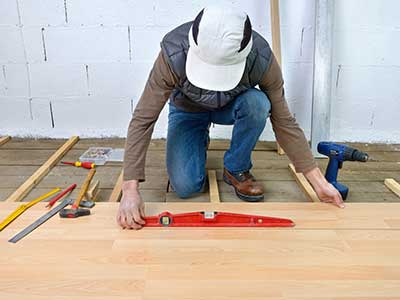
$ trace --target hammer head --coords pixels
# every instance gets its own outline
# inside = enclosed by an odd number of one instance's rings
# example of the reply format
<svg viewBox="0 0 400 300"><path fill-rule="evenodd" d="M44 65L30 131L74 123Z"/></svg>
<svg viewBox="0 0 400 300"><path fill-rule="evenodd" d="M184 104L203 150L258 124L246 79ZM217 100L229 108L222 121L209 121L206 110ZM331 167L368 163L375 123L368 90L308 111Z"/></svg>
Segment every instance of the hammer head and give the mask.
<svg viewBox="0 0 400 300"><path fill-rule="evenodd" d="M63 218L75 218L87 215L90 215L90 211L91 210L78 208L79 209L62 209L59 213L60 217Z"/></svg>
<svg viewBox="0 0 400 300"><path fill-rule="evenodd" d="M95 202L93 201L86 200L82 200L79 205L80 207L87 208L91 208L95 206Z"/></svg>

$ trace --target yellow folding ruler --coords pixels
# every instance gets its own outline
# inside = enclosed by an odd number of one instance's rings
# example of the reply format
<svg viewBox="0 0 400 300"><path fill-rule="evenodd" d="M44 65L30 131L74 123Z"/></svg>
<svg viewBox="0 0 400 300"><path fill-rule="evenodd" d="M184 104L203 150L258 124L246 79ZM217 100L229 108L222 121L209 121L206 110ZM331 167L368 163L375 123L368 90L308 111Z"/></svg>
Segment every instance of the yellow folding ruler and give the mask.
<svg viewBox="0 0 400 300"><path fill-rule="evenodd" d="M62 189L58 188L56 188L51 191L27 203L23 204L20 206L15 210L7 217L0 223L0 231L1 231L19 216L25 211L29 208L41 201L47 198L60 191Z"/></svg>

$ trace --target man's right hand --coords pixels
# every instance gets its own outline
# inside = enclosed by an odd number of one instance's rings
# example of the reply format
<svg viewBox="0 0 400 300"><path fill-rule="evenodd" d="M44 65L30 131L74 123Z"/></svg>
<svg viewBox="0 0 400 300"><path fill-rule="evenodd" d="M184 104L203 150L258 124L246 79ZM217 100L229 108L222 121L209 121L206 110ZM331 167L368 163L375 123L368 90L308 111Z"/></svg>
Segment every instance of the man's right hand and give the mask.
<svg viewBox="0 0 400 300"><path fill-rule="evenodd" d="M144 208L144 203L141 197L139 192L138 185L139 185L137 180L130 180L123 183L122 189L123 193L119 208L117 215L117 223L124 229L141 229L145 222L143 219L145 217Z"/></svg>

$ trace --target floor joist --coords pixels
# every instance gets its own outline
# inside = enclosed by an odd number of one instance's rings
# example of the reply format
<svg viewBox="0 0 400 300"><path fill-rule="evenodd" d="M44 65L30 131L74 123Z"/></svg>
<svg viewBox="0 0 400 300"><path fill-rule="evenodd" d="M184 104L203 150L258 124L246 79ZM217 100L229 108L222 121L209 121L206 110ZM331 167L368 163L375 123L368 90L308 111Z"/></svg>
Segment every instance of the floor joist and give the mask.
<svg viewBox="0 0 400 300"><path fill-rule="evenodd" d="M78 136L73 136L66 142L35 172L31 176L12 194L5 200L8 202L17 202L23 200L26 195L48 174L51 170L62 158L74 145L78 142L79 138Z"/></svg>
<svg viewBox="0 0 400 300"><path fill-rule="evenodd" d="M10 136L3 136L5 137L0 137L0 146L8 142L11 138Z"/></svg>
<svg viewBox="0 0 400 300"><path fill-rule="evenodd" d="M209 188L209 192L210 202L213 203L218 203L220 202L220 198L219 193L217 179L215 170L208 170Z"/></svg>
<svg viewBox="0 0 400 300"><path fill-rule="evenodd" d="M386 187L399 197L400 197L400 184L395 180L391 178L386 178L388 179L385 179L384 183Z"/></svg>
<svg viewBox="0 0 400 300"><path fill-rule="evenodd" d="M307 198L312 202L320 202L320 201L316 193L306 178L302 173L297 173L293 164L289 164L289 168L299 186L300 186Z"/></svg>
<svg viewBox="0 0 400 300"><path fill-rule="evenodd" d="M119 202L122 195L122 190L123 176L123 172L122 170L119 176L111 194L108 201L111 202Z"/></svg>

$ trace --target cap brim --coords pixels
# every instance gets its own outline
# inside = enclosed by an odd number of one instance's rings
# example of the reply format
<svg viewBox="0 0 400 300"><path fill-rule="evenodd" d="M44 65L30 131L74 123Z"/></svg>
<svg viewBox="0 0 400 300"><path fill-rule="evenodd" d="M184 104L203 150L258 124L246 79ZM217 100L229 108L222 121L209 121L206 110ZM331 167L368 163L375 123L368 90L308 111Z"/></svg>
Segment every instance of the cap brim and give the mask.
<svg viewBox="0 0 400 300"><path fill-rule="evenodd" d="M246 64L246 60L237 64L227 65L214 65L206 63L193 52L189 46L186 63L186 74L189 81L197 87L208 90L215 91L229 91L236 87L239 83L243 75Z"/></svg>

